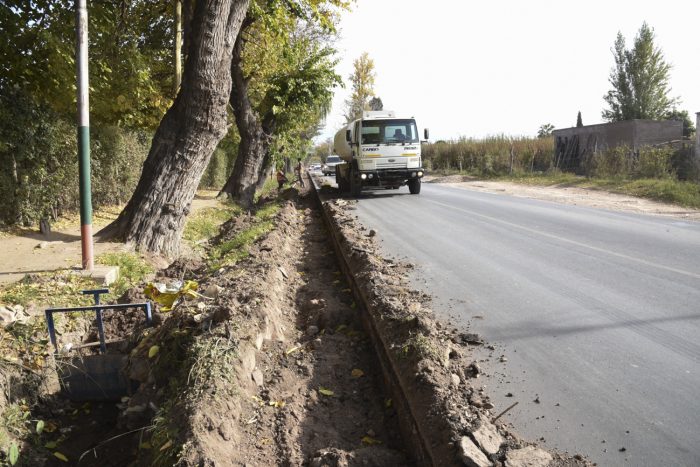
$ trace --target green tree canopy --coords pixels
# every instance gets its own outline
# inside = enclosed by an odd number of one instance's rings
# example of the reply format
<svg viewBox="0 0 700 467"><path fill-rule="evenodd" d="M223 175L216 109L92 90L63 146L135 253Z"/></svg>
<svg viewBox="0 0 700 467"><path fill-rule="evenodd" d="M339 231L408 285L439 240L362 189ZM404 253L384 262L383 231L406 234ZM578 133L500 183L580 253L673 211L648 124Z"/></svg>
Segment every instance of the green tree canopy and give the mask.
<svg viewBox="0 0 700 467"><path fill-rule="evenodd" d="M376 74L374 68L374 61L370 58L368 53L364 52L360 57L353 62L354 70L349 77L352 87L352 93L349 99L346 100L345 118L347 123L362 117L362 111L369 110L369 99L374 96L374 84Z"/></svg>
<svg viewBox="0 0 700 467"><path fill-rule="evenodd" d="M677 100L669 96L670 89L669 82L671 65L666 62L661 49L655 45L653 29L645 21L638 32L631 49L627 49L623 35L619 31L612 51L616 65L611 71L609 79L612 88L604 98L609 107L603 111L602 115L604 119L611 122L635 119L651 119L658 120L665 119L667 114L672 110Z"/></svg>

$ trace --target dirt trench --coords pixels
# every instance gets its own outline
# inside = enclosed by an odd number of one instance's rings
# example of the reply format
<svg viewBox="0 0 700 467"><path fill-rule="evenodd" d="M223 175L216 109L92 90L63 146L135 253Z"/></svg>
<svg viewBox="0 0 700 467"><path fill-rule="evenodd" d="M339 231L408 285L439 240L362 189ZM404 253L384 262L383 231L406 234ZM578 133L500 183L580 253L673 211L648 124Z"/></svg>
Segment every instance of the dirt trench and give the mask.
<svg viewBox="0 0 700 467"><path fill-rule="evenodd" d="M280 238L274 232L260 249L275 279L266 282L269 286L267 308L277 310L274 326L280 332L263 341L257 354L255 368L248 377L254 386L247 402L243 404L239 425L242 429L236 446L227 445L224 449L235 449L234 458L245 459L244 465L334 465L393 466L410 465L403 450L394 409L383 388L382 377L368 338L364 332L348 286L343 279L319 215L308 198L301 198L295 203L288 203L281 214L280 225L297 233ZM268 246L282 251L271 251L265 255Z"/></svg>

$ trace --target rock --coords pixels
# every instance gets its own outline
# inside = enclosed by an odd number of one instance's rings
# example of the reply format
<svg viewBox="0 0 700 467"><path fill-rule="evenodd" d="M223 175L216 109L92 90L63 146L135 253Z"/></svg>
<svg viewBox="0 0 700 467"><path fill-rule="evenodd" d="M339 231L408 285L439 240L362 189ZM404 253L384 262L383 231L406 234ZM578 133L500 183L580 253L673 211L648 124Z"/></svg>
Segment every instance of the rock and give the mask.
<svg viewBox="0 0 700 467"><path fill-rule="evenodd" d="M312 325L307 328L307 335L312 336L316 336L314 335L318 334L319 330L318 326Z"/></svg>
<svg viewBox="0 0 700 467"><path fill-rule="evenodd" d="M503 444L504 440L502 436L498 432L494 425L484 418L481 418L481 423L478 429L473 432L472 434L477 443L483 450L489 454L496 454L500 449L501 444Z"/></svg>
<svg viewBox="0 0 700 467"><path fill-rule="evenodd" d="M452 373L450 376L451 380L451 385L456 387L459 386L460 382L461 382L460 377L456 374Z"/></svg>
<svg viewBox="0 0 700 467"><path fill-rule="evenodd" d="M552 460L552 456L545 450L532 446L528 446L524 448L510 451L506 455L505 467L546 467Z"/></svg>
<svg viewBox="0 0 700 467"><path fill-rule="evenodd" d="M490 467L493 465L486 456L474 443L469 437L463 436L459 443L459 456L461 461L468 467Z"/></svg>
<svg viewBox="0 0 700 467"><path fill-rule="evenodd" d="M215 298L224 290L223 287L221 287L215 284L210 284L205 290L203 293L204 296L210 298Z"/></svg>
<svg viewBox="0 0 700 467"><path fill-rule="evenodd" d="M46 249L50 244L50 243L46 241L42 241L44 242L40 242L37 246L36 244L35 249Z"/></svg>
<svg viewBox="0 0 700 467"><path fill-rule="evenodd" d="M373 237L377 235L377 231L373 229L370 229L369 234L368 232L368 237Z"/></svg>
<svg viewBox="0 0 700 467"><path fill-rule="evenodd" d="M255 369L252 373L251 376L256 385L260 387L264 384L264 378L263 374L259 369Z"/></svg>
<svg viewBox="0 0 700 467"><path fill-rule="evenodd" d="M506 358L503 354L499 359L500 362L506 362L508 361L507 356Z"/></svg>
<svg viewBox="0 0 700 467"><path fill-rule="evenodd" d="M6 328L12 324L16 321L16 317L15 312L4 306L0 306L0 327Z"/></svg>
<svg viewBox="0 0 700 467"><path fill-rule="evenodd" d="M477 376L481 373L481 369L477 362L472 362L467 368L473 377L479 377Z"/></svg>

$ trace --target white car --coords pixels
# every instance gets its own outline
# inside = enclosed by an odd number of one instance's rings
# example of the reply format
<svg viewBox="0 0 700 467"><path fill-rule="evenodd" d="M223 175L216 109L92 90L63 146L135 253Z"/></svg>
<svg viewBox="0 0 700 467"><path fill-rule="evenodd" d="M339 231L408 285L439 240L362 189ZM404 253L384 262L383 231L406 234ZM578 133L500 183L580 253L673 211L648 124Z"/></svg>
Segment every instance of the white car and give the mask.
<svg viewBox="0 0 700 467"><path fill-rule="evenodd" d="M325 175L335 175L335 166L343 162L339 156L335 155L331 155L327 157L325 164L322 167L322 173Z"/></svg>

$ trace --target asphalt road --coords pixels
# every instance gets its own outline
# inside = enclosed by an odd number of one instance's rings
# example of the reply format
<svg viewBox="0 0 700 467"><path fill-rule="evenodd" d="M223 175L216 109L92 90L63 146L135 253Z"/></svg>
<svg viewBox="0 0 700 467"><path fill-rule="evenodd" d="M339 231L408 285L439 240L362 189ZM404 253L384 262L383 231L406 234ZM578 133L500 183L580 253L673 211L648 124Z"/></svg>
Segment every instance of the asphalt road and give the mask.
<svg viewBox="0 0 700 467"><path fill-rule="evenodd" d="M413 281L436 297L435 312L461 326L469 326L497 347L485 364L489 377L482 379L499 412L517 400L520 404L505 417L518 433L532 440L543 438L547 447L584 454L602 466L700 466L700 224L675 219L629 214L424 184L420 196L409 195L407 189L363 195L356 210L362 223L377 230L385 253L414 262L418 267Z"/></svg>

